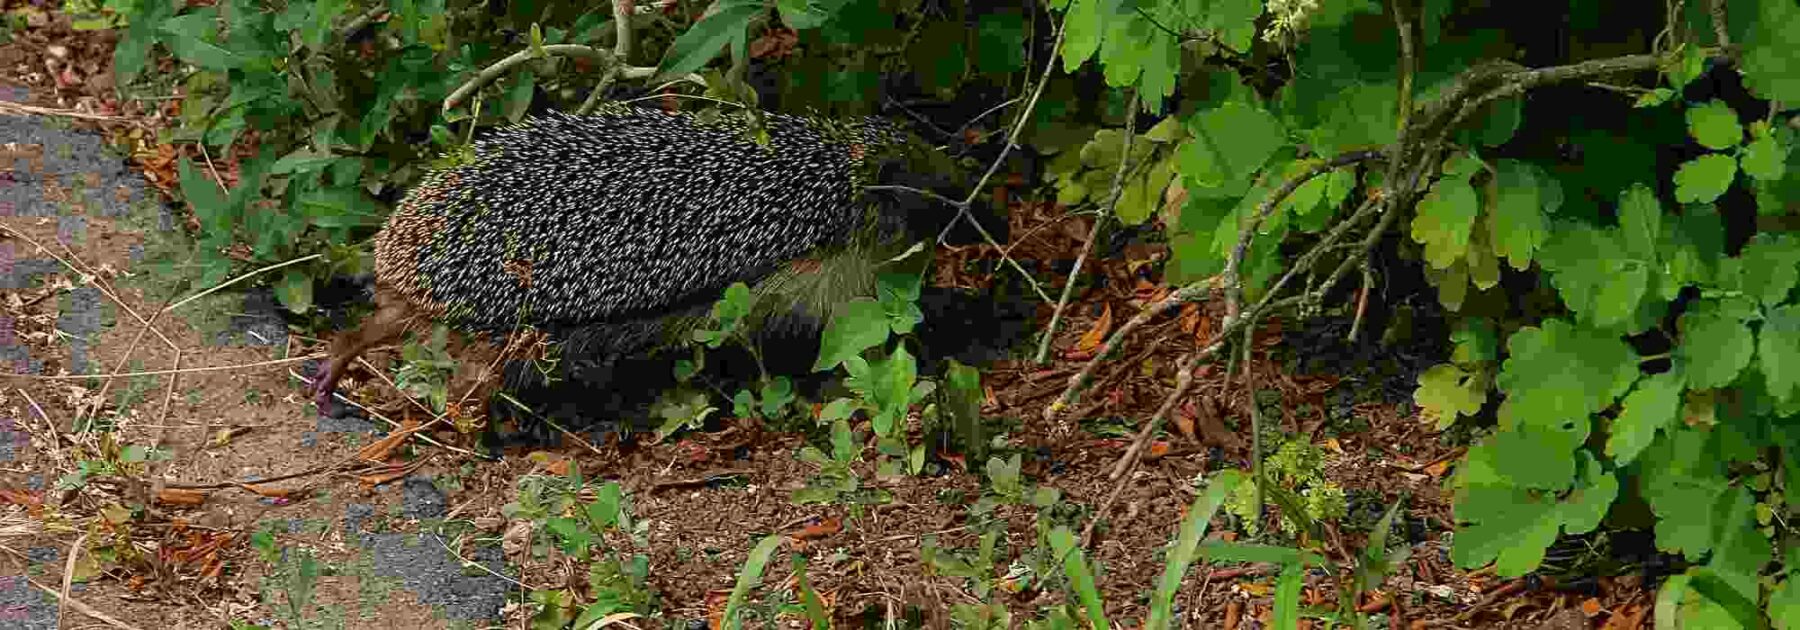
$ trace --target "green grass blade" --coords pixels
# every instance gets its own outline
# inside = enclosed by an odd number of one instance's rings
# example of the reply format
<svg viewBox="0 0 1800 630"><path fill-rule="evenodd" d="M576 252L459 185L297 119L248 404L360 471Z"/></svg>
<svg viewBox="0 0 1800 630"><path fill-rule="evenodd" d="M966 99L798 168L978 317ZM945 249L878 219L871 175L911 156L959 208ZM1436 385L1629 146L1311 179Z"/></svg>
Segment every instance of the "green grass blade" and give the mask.
<svg viewBox="0 0 1800 630"><path fill-rule="evenodd" d="M783 542L783 536L776 534L764 538L751 552L738 576L736 584L729 598L724 615L726 624L734 630L741 630L742 625L738 615L746 600L751 589L760 582L768 561Z"/></svg>
<svg viewBox="0 0 1800 630"><path fill-rule="evenodd" d="M1092 575L1085 560L1085 554L1078 546L1073 533L1065 526L1060 526L1051 532L1049 537L1055 552L1062 560L1063 569L1087 613L1090 625L1095 630L1104 630L1110 627L1105 617L1102 602Z"/></svg>
<svg viewBox="0 0 1800 630"><path fill-rule="evenodd" d="M1227 469L1216 476L1201 495L1196 497L1181 527L1176 543L1170 551L1164 572L1151 603L1151 611L1144 630L1167 630L1173 615L1174 599L1188 570L1196 558L1200 541L1204 538L1210 522L1222 505L1231 489L1241 483L1241 472Z"/></svg>

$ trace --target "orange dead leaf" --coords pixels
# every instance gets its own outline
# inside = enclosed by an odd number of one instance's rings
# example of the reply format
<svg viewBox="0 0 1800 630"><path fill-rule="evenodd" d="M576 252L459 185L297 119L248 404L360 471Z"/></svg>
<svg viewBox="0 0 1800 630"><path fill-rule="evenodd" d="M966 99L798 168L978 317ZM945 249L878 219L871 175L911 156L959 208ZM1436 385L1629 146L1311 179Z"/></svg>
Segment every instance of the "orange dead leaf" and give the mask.
<svg viewBox="0 0 1800 630"><path fill-rule="evenodd" d="M1101 316L1095 322L1088 332L1083 335L1076 345L1078 351L1091 353L1101 346L1112 326L1112 311L1110 303L1104 305Z"/></svg>
<svg viewBox="0 0 1800 630"><path fill-rule="evenodd" d="M1151 443L1145 454L1145 460L1149 461L1161 458L1169 452L1171 447L1168 442L1159 440Z"/></svg>
<svg viewBox="0 0 1800 630"><path fill-rule="evenodd" d="M1241 601L1233 599L1227 602L1223 626L1225 630L1236 630L1240 623L1243 605Z"/></svg>
<svg viewBox="0 0 1800 630"><path fill-rule="evenodd" d="M1434 477L1441 477L1446 474L1451 464L1448 460L1432 464L1423 470Z"/></svg>
<svg viewBox="0 0 1800 630"><path fill-rule="evenodd" d="M156 500L159 504L185 506L198 506L204 504L207 495L203 491L187 489L170 489L166 488L156 492Z"/></svg>
<svg viewBox="0 0 1800 630"><path fill-rule="evenodd" d="M826 519L818 523L804 528L789 537L796 540L805 541L820 539L841 532L841 522L836 519Z"/></svg>
<svg viewBox="0 0 1800 630"><path fill-rule="evenodd" d="M404 422L401 429L393 432L388 436L374 442L359 450L358 457L366 461L375 462L385 462L399 446L411 435L420 429L417 420L409 417Z"/></svg>
<svg viewBox="0 0 1800 630"><path fill-rule="evenodd" d="M1590 618L1597 616L1602 610L1602 606L1598 599L1590 597L1581 602L1580 607L1583 614Z"/></svg>
<svg viewBox="0 0 1800 630"><path fill-rule="evenodd" d="M1246 583L1239 583L1237 587L1246 593L1256 597L1261 597L1269 595L1272 589L1270 584L1263 582L1250 582Z"/></svg>
<svg viewBox="0 0 1800 630"><path fill-rule="evenodd" d="M1191 400L1182 404L1174 418L1175 427L1183 437L1191 440L1196 439L1196 423L1197 409Z"/></svg>

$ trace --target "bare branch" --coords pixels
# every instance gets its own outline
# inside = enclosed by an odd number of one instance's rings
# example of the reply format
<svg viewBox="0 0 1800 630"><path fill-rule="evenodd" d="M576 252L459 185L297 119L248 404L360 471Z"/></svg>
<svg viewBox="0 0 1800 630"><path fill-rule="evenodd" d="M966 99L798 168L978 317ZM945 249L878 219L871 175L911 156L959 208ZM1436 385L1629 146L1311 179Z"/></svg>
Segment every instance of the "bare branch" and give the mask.
<svg viewBox="0 0 1800 630"><path fill-rule="evenodd" d="M1121 196L1135 136L1140 96L1135 91L1128 111L1124 147L1106 200L1069 274L1062 293L1054 308L1051 320L1041 338L1034 362L1040 364L1044 363L1064 310L1071 297L1085 261L1093 248L1102 228L1113 214Z"/></svg>

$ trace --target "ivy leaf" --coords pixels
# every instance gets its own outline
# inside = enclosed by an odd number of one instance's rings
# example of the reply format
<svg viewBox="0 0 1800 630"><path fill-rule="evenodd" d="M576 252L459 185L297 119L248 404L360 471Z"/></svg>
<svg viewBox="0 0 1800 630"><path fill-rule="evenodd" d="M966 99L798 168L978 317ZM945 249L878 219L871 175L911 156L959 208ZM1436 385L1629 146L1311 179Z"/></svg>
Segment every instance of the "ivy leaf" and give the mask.
<svg viewBox="0 0 1800 630"><path fill-rule="evenodd" d="M1420 202L1411 227L1411 235L1414 241L1425 245L1425 258L1435 268L1444 269L1465 255L1469 242L1470 234L1479 210L1479 200L1474 190L1464 179L1448 178L1439 182Z"/></svg>
<svg viewBox="0 0 1800 630"><path fill-rule="evenodd" d="M1687 110L1686 116L1689 133L1699 144L1713 150L1723 150L1737 145L1742 141L1743 130L1734 111L1722 101L1712 100Z"/></svg>
<svg viewBox="0 0 1800 630"><path fill-rule="evenodd" d="M1675 194L1677 202L1686 203L1710 203L1723 194L1733 181L1737 170L1737 162L1732 157L1722 154L1708 154L1683 163L1678 169L1673 178L1676 188Z"/></svg>
<svg viewBox="0 0 1800 630"><path fill-rule="evenodd" d="M1560 203L1560 197L1546 197L1544 187L1556 185L1540 168L1532 164L1511 160L1500 160L1496 166L1497 200L1493 207L1493 215L1491 241L1497 254L1504 256L1516 271L1528 268L1535 251L1546 241L1549 228L1545 213L1554 211Z"/></svg>
<svg viewBox="0 0 1800 630"><path fill-rule="evenodd" d="M1689 380L1696 388L1715 388L1729 385L1748 364L1754 353L1754 340L1751 332L1742 319L1711 302L1702 302L1698 308L1682 315L1679 324L1682 340L1675 352L1690 366Z"/></svg>
<svg viewBox="0 0 1800 630"><path fill-rule="evenodd" d="M1486 398L1486 385L1470 373L1453 364L1446 363L1434 366L1419 375L1417 379L1418 385L1413 396L1414 400L1430 417L1435 418L1438 430L1442 430L1455 422L1460 415L1473 415L1479 411Z"/></svg>
<svg viewBox="0 0 1800 630"><path fill-rule="evenodd" d="M1765 182L1774 182L1783 178L1786 171L1786 160L1790 148L1778 142L1772 135L1765 135L1747 144L1739 158L1740 168L1749 176Z"/></svg>
<svg viewBox="0 0 1800 630"><path fill-rule="evenodd" d="M1786 401L1800 398L1800 304L1791 304L1771 309L1767 312L1758 337L1758 356L1761 372L1765 375L1767 391L1778 400Z"/></svg>
<svg viewBox="0 0 1800 630"><path fill-rule="evenodd" d="M1657 432L1670 426L1676 419L1682 403L1683 380L1678 372L1669 371L1640 380L1637 386L1622 402L1622 411L1613 423L1606 445L1606 454L1620 466L1628 465L1654 440Z"/></svg>

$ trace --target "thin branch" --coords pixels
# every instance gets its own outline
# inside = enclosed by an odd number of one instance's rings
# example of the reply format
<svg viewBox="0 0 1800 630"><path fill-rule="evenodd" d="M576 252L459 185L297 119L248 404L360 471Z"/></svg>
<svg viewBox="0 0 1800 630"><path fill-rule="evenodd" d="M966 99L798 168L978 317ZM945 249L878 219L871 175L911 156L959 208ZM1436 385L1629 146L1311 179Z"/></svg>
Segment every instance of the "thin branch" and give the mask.
<svg viewBox="0 0 1800 630"><path fill-rule="evenodd" d="M1262 225L1278 205L1300 187L1315 177L1334 169L1382 157L1382 153L1378 151L1360 151L1341 155L1329 160L1315 164L1299 175L1288 180L1261 202L1247 224L1240 225L1239 238L1225 267L1223 273L1228 298L1226 320L1230 321L1239 315L1242 292L1240 271L1251 241Z"/></svg>
<svg viewBox="0 0 1800 630"><path fill-rule="evenodd" d="M536 50L529 47L488 66L449 95L444 102L443 111L447 112L459 105L473 93L512 69L536 57ZM612 66L616 60L612 52L577 44L555 44L542 46L541 50L547 55L557 55L590 58ZM625 78L632 79L648 78L656 74L657 69L653 67L626 66L618 62L618 73Z"/></svg>
<svg viewBox="0 0 1800 630"><path fill-rule="evenodd" d="M61 375L15 374L0 373L0 378L10 378L30 380L76 380L93 378L104 379L183 374L216 371L238 370L298 363L311 360L329 358L328 354L320 353L310 355L242 364L191 368L88 375L81 374Z"/></svg>
<svg viewBox="0 0 1800 630"><path fill-rule="evenodd" d="M1133 98L1128 108L1124 145L1108 195L1070 272L1061 295L1055 305L1051 319L1040 339L1034 362L1040 364L1045 362L1064 310L1071 297L1085 261L1091 252L1108 218L1113 216L1117 203L1121 196L1135 137L1140 95L1134 92Z"/></svg>
<svg viewBox="0 0 1800 630"><path fill-rule="evenodd" d="M1253 486L1252 505L1255 511L1253 531L1260 532L1263 528L1263 515L1264 477L1261 412L1252 372L1252 357L1254 326L1248 325L1243 328L1242 354L1241 359L1243 369L1244 389L1250 408L1252 435L1252 448L1251 457Z"/></svg>
<svg viewBox="0 0 1800 630"><path fill-rule="evenodd" d="M972 188L961 204L957 215L939 235L938 240L942 244L953 226L959 221L966 220L974 225L994 246L999 247L980 225L969 214L969 207L979 195L988 181L1004 163L1034 111L1058 59L1058 54L1063 45L1067 23L1066 19L1057 29L1053 46L1043 72L1026 106L1016 120L1000 154Z"/></svg>
<svg viewBox="0 0 1800 630"><path fill-rule="evenodd" d="M263 273L288 266L305 262L322 257L322 253L310 255L263 267L238 276L220 284L183 299L164 308L160 312L168 312L239 282Z"/></svg>
<svg viewBox="0 0 1800 630"><path fill-rule="evenodd" d="M1390 4L1397 27L1401 49L1400 69L1401 73L1398 97L1396 128L1397 134L1408 126L1412 110L1413 85L1418 59L1414 43L1411 23L1403 12L1401 0L1394 0Z"/></svg>
<svg viewBox="0 0 1800 630"><path fill-rule="evenodd" d="M1002 261L1018 272L1045 303L1052 303L1051 299L1034 277L1010 256L1009 249L1001 246L979 222L969 221L992 247L1001 254ZM940 201L966 211L966 202L954 200L932 191L903 185L869 185L862 188L866 191L898 191L916 194Z"/></svg>
<svg viewBox="0 0 1800 630"><path fill-rule="evenodd" d="M1728 30L1727 9L1725 0L1709 0L1708 8L1718 45L1728 49L1732 47L1731 39Z"/></svg>
<svg viewBox="0 0 1800 630"><path fill-rule="evenodd" d="M1155 414L1144 424L1128 449L1115 464L1111 477L1114 485L1107 498L1098 508L1083 529L1080 541L1082 549L1091 546L1093 532L1096 526L1108 512L1128 484L1129 474L1141 460L1153 437L1160 429L1172 411L1187 394L1195 380L1193 374L1202 361L1200 354L1193 354L1181 361L1175 390L1168 395Z"/></svg>

